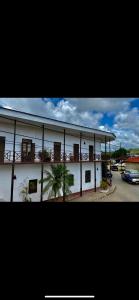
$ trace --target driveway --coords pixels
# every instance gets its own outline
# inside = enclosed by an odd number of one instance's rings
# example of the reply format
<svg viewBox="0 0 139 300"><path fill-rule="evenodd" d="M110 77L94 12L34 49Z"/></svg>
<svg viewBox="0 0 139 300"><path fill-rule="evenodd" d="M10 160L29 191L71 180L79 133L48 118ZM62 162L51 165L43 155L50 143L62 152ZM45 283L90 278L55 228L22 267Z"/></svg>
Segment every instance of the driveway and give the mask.
<svg viewBox="0 0 139 300"><path fill-rule="evenodd" d="M117 188L116 189L114 193L106 197L108 201L128 202L132 202L137 201L139 202L139 184L137 185L130 184L126 182L121 179L121 175L120 172L114 171L112 172L113 176L113 184L115 184Z"/></svg>

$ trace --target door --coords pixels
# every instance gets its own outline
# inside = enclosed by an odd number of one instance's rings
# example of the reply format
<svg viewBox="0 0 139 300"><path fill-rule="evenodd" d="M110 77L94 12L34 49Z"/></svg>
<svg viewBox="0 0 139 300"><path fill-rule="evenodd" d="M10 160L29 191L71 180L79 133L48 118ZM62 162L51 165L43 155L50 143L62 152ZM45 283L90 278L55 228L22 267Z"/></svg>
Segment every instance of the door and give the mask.
<svg viewBox="0 0 139 300"><path fill-rule="evenodd" d="M4 162L4 158L5 146L5 137L0 137L0 163L3 163Z"/></svg>
<svg viewBox="0 0 139 300"><path fill-rule="evenodd" d="M74 161L78 162L79 160L79 144L74 144Z"/></svg>
<svg viewBox="0 0 139 300"><path fill-rule="evenodd" d="M27 162L34 161L35 153L35 144L32 143L32 140L26 139L22 139L21 152L21 161L23 162Z"/></svg>
<svg viewBox="0 0 139 300"><path fill-rule="evenodd" d="M89 161L93 161L93 146L91 145L89 145Z"/></svg>
<svg viewBox="0 0 139 300"><path fill-rule="evenodd" d="M54 142L54 161L58 161L57 162L61 160L61 143L57 142Z"/></svg>
<svg viewBox="0 0 139 300"><path fill-rule="evenodd" d="M31 146L31 161L34 162L35 156L35 143L32 143Z"/></svg>

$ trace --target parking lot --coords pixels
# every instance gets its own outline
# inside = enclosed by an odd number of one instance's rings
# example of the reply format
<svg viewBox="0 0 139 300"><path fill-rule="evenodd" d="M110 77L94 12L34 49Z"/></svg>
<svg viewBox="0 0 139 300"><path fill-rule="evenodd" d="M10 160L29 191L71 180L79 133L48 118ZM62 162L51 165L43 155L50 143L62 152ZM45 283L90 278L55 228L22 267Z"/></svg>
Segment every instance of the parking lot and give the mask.
<svg viewBox="0 0 139 300"><path fill-rule="evenodd" d="M116 189L114 193L107 197L109 201L115 201L122 202L120 201L126 202L130 202L139 201L139 184L130 184L126 182L121 179L121 175L119 171L112 171L113 177L113 184L115 184L117 188Z"/></svg>

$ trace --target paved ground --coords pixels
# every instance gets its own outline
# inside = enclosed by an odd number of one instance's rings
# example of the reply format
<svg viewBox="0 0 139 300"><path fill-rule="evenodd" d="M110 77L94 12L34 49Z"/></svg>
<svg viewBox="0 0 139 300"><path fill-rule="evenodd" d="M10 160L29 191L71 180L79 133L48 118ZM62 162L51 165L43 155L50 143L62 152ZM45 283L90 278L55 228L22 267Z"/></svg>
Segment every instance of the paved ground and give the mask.
<svg viewBox="0 0 139 300"><path fill-rule="evenodd" d="M91 192L86 194L82 197L69 201L71 202L133 202L138 201L139 203L139 184L137 185L135 185L127 183L121 179L121 175L120 172L115 171L112 172L113 176L113 185L111 189L113 191L115 191L111 194L107 196L105 193L95 192ZM115 188L116 185L116 190Z"/></svg>
<svg viewBox="0 0 139 300"><path fill-rule="evenodd" d="M115 173L113 170L113 184L117 185L116 186L116 188L115 192L107 197L108 198L107 200L110 201L130 202L139 201L139 184L135 185L134 184L130 184L126 182L121 179L121 175L120 172L115 171ZM105 200L106 202L106 198Z"/></svg>

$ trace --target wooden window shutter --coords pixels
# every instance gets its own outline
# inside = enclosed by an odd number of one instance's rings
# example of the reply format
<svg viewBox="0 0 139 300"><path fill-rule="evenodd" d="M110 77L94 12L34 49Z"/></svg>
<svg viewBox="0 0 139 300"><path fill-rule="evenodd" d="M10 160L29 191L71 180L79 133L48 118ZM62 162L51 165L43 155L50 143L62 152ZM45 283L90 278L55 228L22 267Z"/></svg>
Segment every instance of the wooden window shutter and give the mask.
<svg viewBox="0 0 139 300"><path fill-rule="evenodd" d="M74 144L74 161L79 161L79 144Z"/></svg>
<svg viewBox="0 0 139 300"><path fill-rule="evenodd" d="M35 157L35 143L32 143L31 146L31 161L34 161Z"/></svg>
<svg viewBox="0 0 139 300"><path fill-rule="evenodd" d="M89 161L93 161L93 146L91 145L89 145Z"/></svg>
<svg viewBox="0 0 139 300"><path fill-rule="evenodd" d="M0 162L4 163L2 162L4 162L4 158L5 146L5 137L0 137Z"/></svg>
<svg viewBox="0 0 139 300"><path fill-rule="evenodd" d="M61 159L61 143L58 142L54 142L54 161L60 161Z"/></svg>

